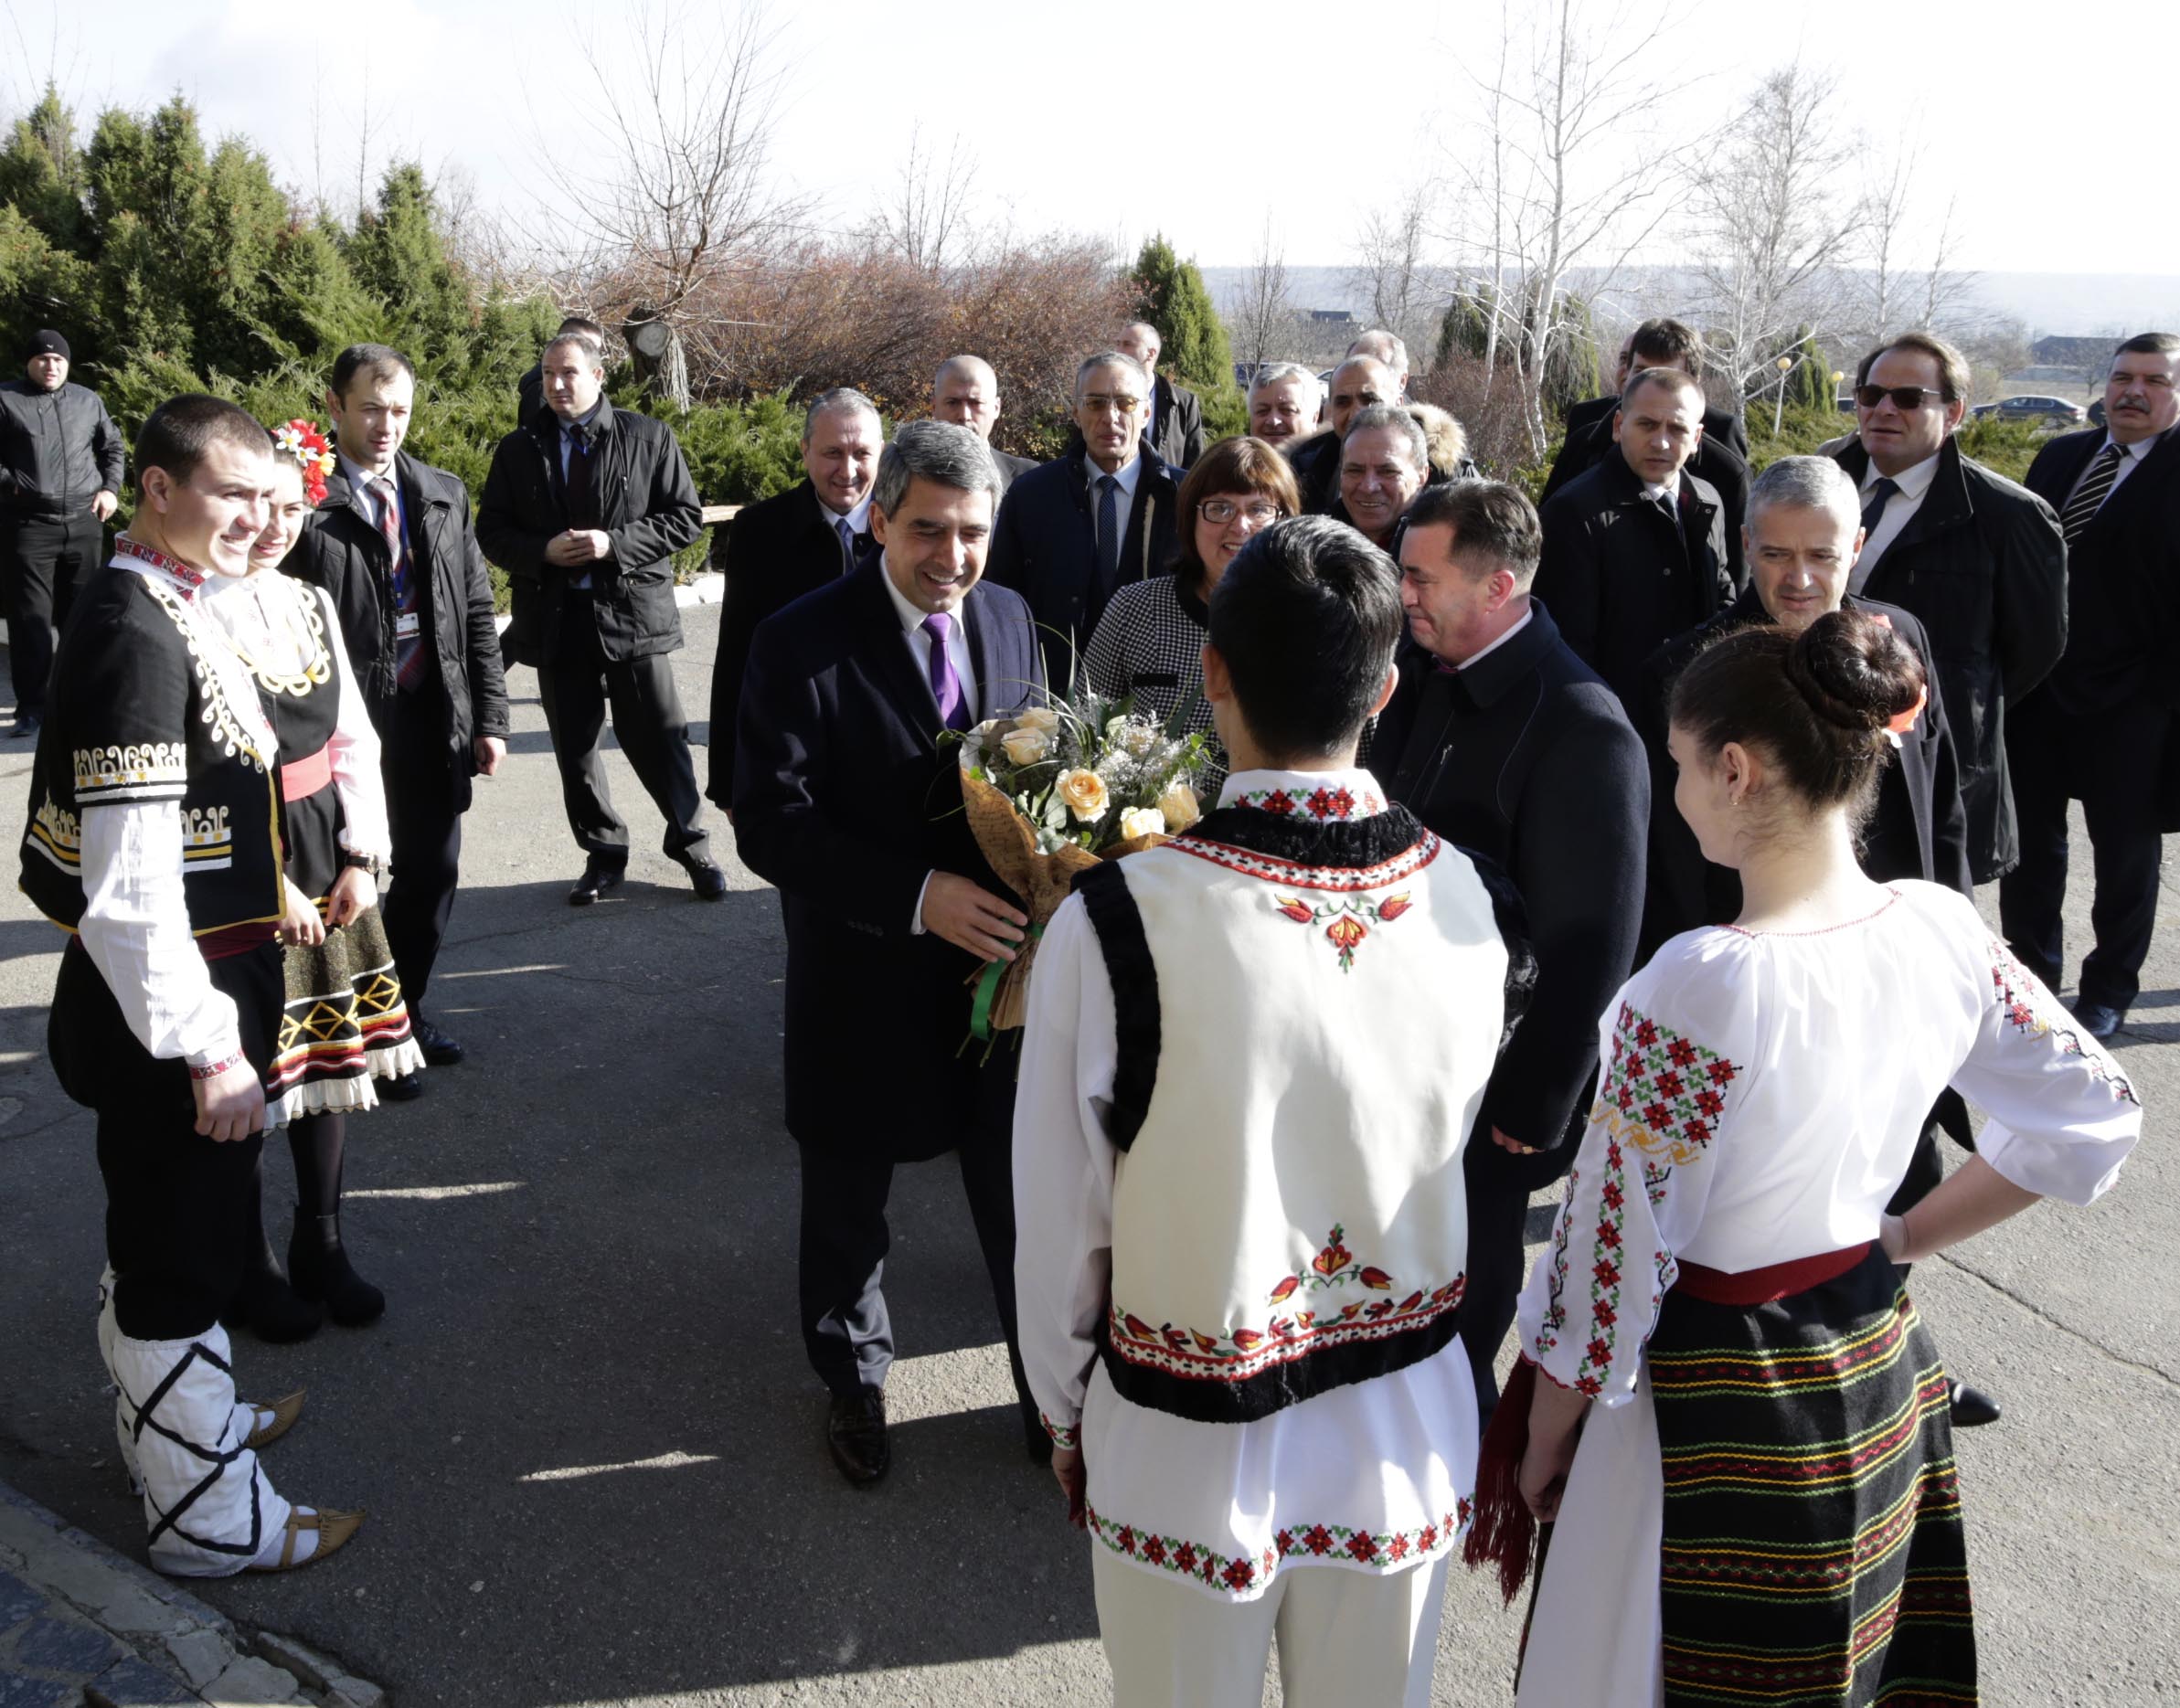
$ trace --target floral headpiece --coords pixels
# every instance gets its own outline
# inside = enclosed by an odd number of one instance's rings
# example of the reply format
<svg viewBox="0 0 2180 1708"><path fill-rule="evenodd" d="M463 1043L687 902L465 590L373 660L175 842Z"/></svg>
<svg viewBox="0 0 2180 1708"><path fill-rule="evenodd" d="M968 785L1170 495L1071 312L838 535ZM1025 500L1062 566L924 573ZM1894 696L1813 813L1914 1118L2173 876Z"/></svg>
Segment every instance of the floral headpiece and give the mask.
<svg viewBox="0 0 2180 1708"><path fill-rule="evenodd" d="M337 464L331 442L314 421L299 419L291 420L275 430L273 438L276 451L282 456L292 459L303 472L306 498L314 505L323 501L326 491L326 478Z"/></svg>

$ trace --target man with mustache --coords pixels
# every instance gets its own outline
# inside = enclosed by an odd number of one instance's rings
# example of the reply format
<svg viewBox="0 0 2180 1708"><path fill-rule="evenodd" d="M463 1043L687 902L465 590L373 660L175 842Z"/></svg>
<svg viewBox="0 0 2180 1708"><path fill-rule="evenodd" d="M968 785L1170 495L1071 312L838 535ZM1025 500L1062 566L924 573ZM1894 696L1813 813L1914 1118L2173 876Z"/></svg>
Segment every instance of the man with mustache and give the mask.
<svg viewBox="0 0 2180 1708"><path fill-rule="evenodd" d="M2172 656L2180 641L2180 334L2150 332L2125 341L2114 354L2105 393L2107 425L2050 440L2029 469L2026 485L2060 515L2068 556L2067 652L2006 729L2021 826L2020 863L2001 883L2001 917L2007 941L2022 960L2056 990L2064 970L2060 912L2068 882L2068 800L2081 801L2094 856L2093 948L2083 962L2074 1012L2092 1036L2107 1038L2121 1026L2134 998L2154 927L2163 832L2180 830L2180 745L2173 717L2180 695Z"/></svg>

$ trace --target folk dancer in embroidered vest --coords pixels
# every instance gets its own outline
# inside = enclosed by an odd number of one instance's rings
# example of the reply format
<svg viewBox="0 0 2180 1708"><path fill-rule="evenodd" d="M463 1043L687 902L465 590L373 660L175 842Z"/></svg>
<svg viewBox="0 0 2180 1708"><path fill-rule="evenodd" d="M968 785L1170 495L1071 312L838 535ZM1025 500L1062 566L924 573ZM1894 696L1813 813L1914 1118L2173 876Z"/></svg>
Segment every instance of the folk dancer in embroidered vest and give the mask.
<svg viewBox="0 0 2180 1708"><path fill-rule="evenodd" d="M1363 727L1390 694L1402 612L1392 561L1342 524L1311 516L1276 523L1237 555L1211 601L1205 685L1233 766L1218 810L1175 842L1088 874L1048 927L1033 981L1015 1129L1022 1351L1075 1522L1090 1531L1101 1628L1121 1703L1257 1703L1274 1639L1290 1704L1428 1702L1446 1560L1467 1519L1477 1404L1459 1331L1466 1231L1461 1152L1532 963L1504 881L1393 806L1354 758Z"/></svg>
<svg viewBox="0 0 2180 1708"><path fill-rule="evenodd" d="M1600 1026L1601 1081L1549 1248L1541 1254L1518 1313L1524 1357L1484 1443L1470 1558L1495 1560L1510 1597L1526 1571L1529 1519L1556 1523L1533 1607L1518 1701L1534 1708L1645 1708L1663 1701L1976 1702L1975 1650L1944 1363L1894 1267L1934 1253L2049 1195L2084 1205L2109 1187L2142 1130L2138 1097L2111 1056L2004 948L1965 896L1919 878L1877 884L1857 865L1853 828L1927 691L1922 664L1893 629L1845 610L1805 626L1744 630L1702 652L1676 680L1669 708L1678 801L1707 856L1740 873L1739 921L1683 932L1629 980ZM1949 1083L1988 1114L1973 1157L1901 1216L1885 1211L1914 1153L1925 1113Z"/></svg>
<svg viewBox="0 0 2180 1708"><path fill-rule="evenodd" d="M378 1106L377 1084L421 1071L425 1061L413 1032L376 896L391 851L378 738L353 672L330 594L279 572L335 464L331 445L313 422L298 419L279 428L268 525L251 548L247 576L208 584L202 614L220 628L249 670L279 748L284 880L300 907L301 929L284 951L285 1001L267 1087L268 1129L286 1125L299 1193L284 1275L263 1233L261 1186L250 1218L244 1291L222 1320L274 1342L299 1340L315 1331L324 1314L349 1327L374 1321L384 1310L384 1294L355 1273L343 1241L340 1212L346 1115Z"/></svg>
<svg viewBox="0 0 2180 1708"><path fill-rule="evenodd" d="M61 644L54 698L35 759L21 886L42 913L69 933L51 1008L48 1048L64 1090L97 1114L97 1154L107 1193L108 1271L101 1287L100 1349L117 1392L116 1426L122 1462L143 1494L152 1564L179 1576L288 1569L334 1552L354 1533L362 1515L292 1506L272 1490L255 1452L292 1424L301 1395L267 1407L238 1403L229 1339L217 1320L243 1278L245 1225L266 1117L262 1078L271 1063L282 994L280 936L297 937L303 921L282 879L276 747L247 669L197 606L209 578L241 576L266 520L273 459L266 430L230 403L186 395L154 411L135 444L138 507L110 566L89 585Z"/></svg>

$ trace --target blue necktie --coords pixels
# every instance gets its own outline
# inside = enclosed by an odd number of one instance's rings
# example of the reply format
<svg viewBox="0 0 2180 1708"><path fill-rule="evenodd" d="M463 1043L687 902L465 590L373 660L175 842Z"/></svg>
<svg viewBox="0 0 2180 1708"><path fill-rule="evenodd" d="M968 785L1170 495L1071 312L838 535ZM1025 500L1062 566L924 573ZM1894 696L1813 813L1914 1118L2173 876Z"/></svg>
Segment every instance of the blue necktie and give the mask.
<svg viewBox="0 0 2180 1708"><path fill-rule="evenodd" d="M853 540L854 532L845 517L836 517L835 525L843 554L843 574L852 572L856 566Z"/></svg>
<svg viewBox="0 0 2180 1708"><path fill-rule="evenodd" d="M1861 515L1861 525L1866 536L1874 533L1890 497L1900 490L1897 483L1889 477L1880 477L1872 486L1869 498Z"/></svg>
<svg viewBox="0 0 2180 1708"><path fill-rule="evenodd" d="M1117 500L1119 483L1114 476L1103 473L1099 479L1100 495L1098 525L1098 546L1102 579L1109 584L1115 579L1119 565L1121 546Z"/></svg>

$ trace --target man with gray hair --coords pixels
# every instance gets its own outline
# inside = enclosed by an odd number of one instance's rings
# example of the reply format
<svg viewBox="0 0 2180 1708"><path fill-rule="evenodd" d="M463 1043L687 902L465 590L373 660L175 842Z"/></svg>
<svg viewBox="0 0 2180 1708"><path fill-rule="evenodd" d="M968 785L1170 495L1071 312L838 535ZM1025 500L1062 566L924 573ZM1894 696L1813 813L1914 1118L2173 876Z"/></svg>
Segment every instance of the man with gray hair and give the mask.
<svg viewBox="0 0 2180 1708"><path fill-rule="evenodd" d="M758 627L750 651L739 728L732 821L744 863L779 887L786 910L785 1124L802 1151L800 1319L807 1356L831 1395L825 1437L837 1468L852 1485L877 1481L890 1465L883 1390L894 1344L879 1277L888 1241L885 1207L895 1166L955 1152L1023 1404L1021 1437L1040 1461L1050 1455L1016 1351L1011 1161L1014 1066L966 1053L973 976L984 962L1015 959L1027 918L985 863L962 812L957 749L941 737L1041 702L1044 675L1028 608L1017 595L982 579L999 482L986 445L969 429L928 420L902 427L883 453L872 498L871 534L880 551Z"/></svg>
<svg viewBox="0 0 2180 1708"><path fill-rule="evenodd" d="M718 901L727 892L725 875L710 858L683 710L668 659L684 642L674 588L674 557L702 534L701 508L686 460L670 427L646 415L615 408L604 396L602 347L592 334L579 330L555 337L540 358L545 408L498 444L483 492L476 524L480 545L509 575L517 618L531 639L569 827L586 859L569 902L586 907L623 881L629 858L629 828L613 807L601 748L610 702L617 742L666 822L665 853L686 870L699 898Z"/></svg>
<svg viewBox="0 0 2180 1708"><path fill-rule="evenodd" d="M1646 748L1653 779L1647 881L1638 960L1646 960L1666 939L1700 926L1732 923L1743 902L1738 873L1706 860L1693 833L1672 802L1677 769L1668 751L1665 708L1673 680L1703 648L1735 629L1771 622L1798 632L1829 611L1846 608L1886 620L1924 664L1930 697L1911 728L1898 735L1898 763L1886 767L1870 820L1862 832L1860 862L1866 874L1879 884L1911 878L1941 884L1973 898L1966 819L1960 790L1961 766L1928 633L1911 612L1849 591L1864 538L1856 483L1828 458L1801 455L1774 461L1750 488L1744 541L1751 580L1733 603L1707 622L1666 643L1643 664L1640 704L1632 708ZM1949 1089L1931 1112L1889 1213L1901 1214L1934 1187L1944 1174L1937 1136L1941 1130L1971 1149L1971 1127L1964 1103ZM1986 1395L1956 1382L1951 1394L1952 1422L1966 1427L1996 1421L2000 1409Z"/></svg>
<svg viewBox="0 0 2180 1708"><path fill-rule="evenodd" d="M1141 434L1150 395L1149 376L1134 358L1116 349L1092 355L1079 366L1073 395L1074 430L1061 457L1024 475L1010 489L994 531L988 572L992 582L1016 589L1027 600L1042 636L1048 679L1066 683L1113 593L1122 585L1170 572L1175 554L1177 494L1183 473L1147 451Z"/></svg>
<svg viewBox="0 0 2180 1708"><path fill-rule="evenodd" d="M1340 494L1341 447L1353 416L1360 409L1377 405L1395 405L1399 401L1400 384L1393 370L1372 355L1360 355L1349 356L1335 370L1327 399L1327 428L1289 451L1305 514L1330 514Z"/></svg>
<svg viewBox="0 0 2180 1708"><path fill-rule="evenodd" d="M1339 496L1331 512L1333 518L1348 524L1389 555L1398 553L1400 522L1430 477L1428 440L1422 427L1407 408L1375 404L1356 411L1349 420L1341 447Z"/></svg>
<svg viewBox="0 0 2180 1708"><path fill-rule="evenodd" d="M1391 375L1396 390L1396 396L1388 401L1403 402L1407 400L1410 372L1409 350L1403 339L1385 329L1372 329L1357 336L1349 345L1346 354L1348 357L1367 356L1380 363Z"/></svg>
<svg viewBox="0 0 2180 1708"><path fill-rule="evenodd" d="M1324 387L1312 371L1293 362L1276 362L1260 368L1249 390L1250 433L1284 452L1306 440L1315 430L1323 405Z"/></svg>
<svg viewBox="0 0 2180 1708"><path fill-rule="evenodd" d="M970 429L989 443L1002 410L998 377L990 364L977 355L963 354L950 357L940 366L934 378L930 401L932 419ZM994 449L992 454L1002 482L1002 495L1014 480L1038 465L1033 460L1018 457Z"/></svg>
<svg viewBox="0 0 2180 1708"><path fill-rule="evenodd" d="M745 506L715 541L714 559L723 572L725 586L710 705L708 799L731 810L737 711L750 641L760 622L799 598L847 574L877 552L869 532L870 495L884 436L877 407L858 390L838 387L819 394L808 406L800 446L806 479L787 491Z"/></svg>

